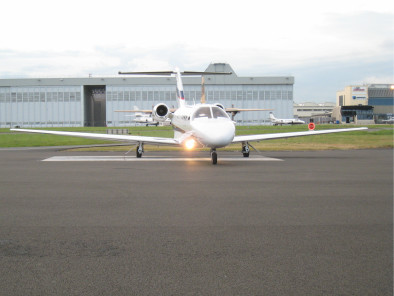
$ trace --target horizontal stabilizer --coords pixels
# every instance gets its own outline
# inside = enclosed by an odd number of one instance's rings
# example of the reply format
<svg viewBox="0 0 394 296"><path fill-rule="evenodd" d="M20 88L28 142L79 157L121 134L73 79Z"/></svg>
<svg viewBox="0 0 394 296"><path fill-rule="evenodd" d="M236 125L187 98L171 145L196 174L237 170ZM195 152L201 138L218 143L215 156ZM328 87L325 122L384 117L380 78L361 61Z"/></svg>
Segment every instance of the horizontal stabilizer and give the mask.
<svg viewBox="0 0 394 296"><path fill-rule="evenodd" d="M189 71L185 71L180 73L183 75L188 76L198 75L196 76L203 75L230 75L233 73L231 72L203 72Z"/></svg>
<svg viewBox="0 0 394 296"><path fill-rule="evenodd" d="M125 75L153 75L166 76L171 75L176 73L173 71L162 71L144 72L123 72L119 71L118 74Z"/></svg>
<svg viewBox="0 0 394 296"><path fill-rule="evenodd" d="M123 72L119 71L118 74L123 75L151 75L164 76L168 76L173 74L177 73L173 71L164 71L136 72ZM180 72L181 75L187 76L191 76L210 75L230 75L233 73L231 72L205 72L187 71L183 71L185 72Z"/></svg>

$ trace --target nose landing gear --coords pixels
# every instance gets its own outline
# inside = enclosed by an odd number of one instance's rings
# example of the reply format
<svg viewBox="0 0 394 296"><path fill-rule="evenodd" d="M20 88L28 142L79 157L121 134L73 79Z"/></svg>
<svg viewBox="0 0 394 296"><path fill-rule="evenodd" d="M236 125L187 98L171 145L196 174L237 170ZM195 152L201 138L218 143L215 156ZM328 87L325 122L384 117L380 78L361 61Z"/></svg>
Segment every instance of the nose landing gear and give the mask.
<svg viewBox="0 0 394 296"><path fill-rule="evenodd" d="M211 156L212 164L215 165L217 164L217 154L216 149L211 149Z"/></svg>

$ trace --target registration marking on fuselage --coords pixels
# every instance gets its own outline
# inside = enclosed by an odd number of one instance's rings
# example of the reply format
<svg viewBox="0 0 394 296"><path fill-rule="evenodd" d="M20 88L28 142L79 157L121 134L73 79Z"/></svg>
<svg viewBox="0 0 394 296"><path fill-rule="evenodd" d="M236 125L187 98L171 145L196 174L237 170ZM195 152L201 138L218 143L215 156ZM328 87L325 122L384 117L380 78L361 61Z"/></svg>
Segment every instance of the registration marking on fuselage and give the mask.
<svg viewBox="0 0 394 296"><path fill-rule="evenodd" d="M177 157L149 156L145 156L141 158L137 158L132 156L54 156L49 158L43 160L43 161L54 162L106 162L126 161L143 162L166 162L177 161L182 162L199 161L203 161L208 162L212 160L208 157ZM282 159L272 158L263 156L259 156L246 158L242 157L230 157L219 157L218 161L230 162L237 161L250 161L254 162L259 161L283 161Z"/></svg>

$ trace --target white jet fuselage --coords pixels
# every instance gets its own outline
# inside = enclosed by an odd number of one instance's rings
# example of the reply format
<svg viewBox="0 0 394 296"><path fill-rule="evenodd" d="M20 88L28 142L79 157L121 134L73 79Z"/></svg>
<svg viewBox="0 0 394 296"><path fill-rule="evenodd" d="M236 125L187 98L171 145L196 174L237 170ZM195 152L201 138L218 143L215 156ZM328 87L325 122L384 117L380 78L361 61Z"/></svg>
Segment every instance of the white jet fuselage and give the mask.
<svg viewBox="0 0 394 296"><path fill-rule="evenodd" d="M181 142L183 142L191 138L195 139L201 146L207 147L214 149L224 147L228 145L233 141L235 134L235 127L234 123L222 109L214 105L206 104L200 104L193 106L184 106L176 110L173 114L171 122L175 131L175 137L179 138Z"/></svg>

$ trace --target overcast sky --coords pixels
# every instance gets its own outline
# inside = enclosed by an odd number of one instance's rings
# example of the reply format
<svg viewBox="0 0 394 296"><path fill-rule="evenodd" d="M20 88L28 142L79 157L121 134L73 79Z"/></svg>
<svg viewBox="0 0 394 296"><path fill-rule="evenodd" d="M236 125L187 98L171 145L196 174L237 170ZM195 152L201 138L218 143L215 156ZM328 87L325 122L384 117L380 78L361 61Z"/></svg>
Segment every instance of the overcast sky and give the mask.
<svg viewBox="0 0 394 296"><path fill-rule="evenodd" d="M204 71L210 62L228 62L239 76L291 75L295 77L294 101L334 102L336 91L342 89L347 85L365 83L394 83L394 4L388 0L346 0L314 1L304 0L266 1L200 0L196 1L174 0L130 0L94 1L69 0L65 1L47 0L6 0L2 5L0 21L0 78L55 77L79 77L116 75L117 71L156 70L170 70L177 66L184 70Z"/></svg>

